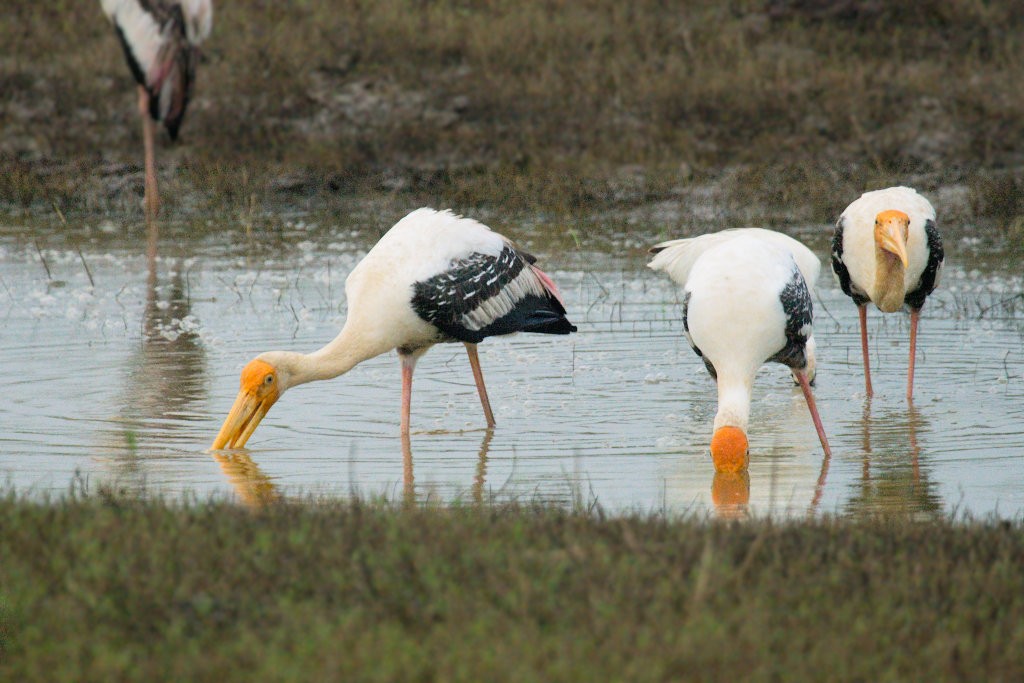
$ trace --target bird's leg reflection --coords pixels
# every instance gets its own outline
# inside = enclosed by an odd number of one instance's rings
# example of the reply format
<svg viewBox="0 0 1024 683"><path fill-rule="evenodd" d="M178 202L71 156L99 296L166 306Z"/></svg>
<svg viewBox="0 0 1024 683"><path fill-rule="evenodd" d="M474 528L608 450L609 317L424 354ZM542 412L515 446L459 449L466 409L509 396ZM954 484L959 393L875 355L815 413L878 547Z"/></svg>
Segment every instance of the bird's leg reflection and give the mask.
<svg viewBox="0 0 1024 683"><path fill-rule="evenodd" d="M494 434L493 428L488 428L485 432L480 446L476 473L474 480L472 491L473 502L479 505L483 504L483 494L486 477L488 456L490 444Z"/></svg>
<svg viewBox="0 0 1024 683"><path fill-rule="evenodd" d="M862 481L865 487L870 480L870 458L872 453L870 427L871 429L871 397L869 396L866 400L862 409L862 417L861 421L862 435L862 450L863 454L862 463Z"/></svg>
<svg viewBox="0 0 1024 683"><path fill-rule="evenodd" d="M913 483L916 487L920 482L920 474L919 463L920 447L917 440L917 430L918 426L921 421L921 415L910 400L908 408L908 423L909 441L911 453Z"/></svg>
<svg viewBox="0 0 1024 683"><path fill-rule="evenodd" d="M892 510L935 513L941 510L943 504L930 485L927 471L921 464L923 445L918 436L928 425L926 418L911 405L906 408L883 411L873 416L866 407L861 420L863 439L863 470L858 492L852 496L847 504L851 511L875 512Z"/></svg>
<svg viewBox="0 0 1024 683"><path fill-rule="evenodd" d="M203 400L206 393L205 349L196 332L198 322L192 314L186 273L181 257L166 278L162 289L157 261L158 231L156 222L148 222L147 227L144 305L140 321L141 337L137 348L125 363L129 371L124 385L116 427L110 435L116 442L110 445L120 455L113 460L119 479L125 476L138 477L142 488L143 466L165 449L168 443L182 438L182 422L197 419L195 405Z"/></svg>
<svg viewBox="0 0 1024 683"><path fill-rule="evenodd" d="M810 506L809 514L814 515L820 503L826 483L830 462L831 456L830 452L825 452L823 456L821 468Z"/></svg>
<svg viewBox="0 0 1024 683"><path fill-rule="evenodd" d="M404 430L401 433L401 442L403 461L403 502L408 505L415 502L415 489L410 434Z"/></svg>
<svg viewBox="0 0 1024 683"><path fill-rule="evenodd" d="M146 222L147 234L147 243L146 254L148 271L147 276L147 285L151 290L155 285L157 280L156 275L156 264L159 232L158 225L156 218L147 214Z"/></svg>
<svg viewBox="0 0 1024 683"><path fill-rule="evenodd" d="M736 472L716 472L713 479L711 493L716 512L720 517L728 519L736 519L745 518L749 512L750 484L749 473L746 469Z"/></svg>
<svg viewBox="0 0 1024 683"><path fill-rule="evenodd" d="M281 495L271 478L263 472L251 458L247 450L235 450L233 451L211 451L212 455L218 463L234 489L237 496L247 506L253 508L261 508L281 500Z"/></svg>

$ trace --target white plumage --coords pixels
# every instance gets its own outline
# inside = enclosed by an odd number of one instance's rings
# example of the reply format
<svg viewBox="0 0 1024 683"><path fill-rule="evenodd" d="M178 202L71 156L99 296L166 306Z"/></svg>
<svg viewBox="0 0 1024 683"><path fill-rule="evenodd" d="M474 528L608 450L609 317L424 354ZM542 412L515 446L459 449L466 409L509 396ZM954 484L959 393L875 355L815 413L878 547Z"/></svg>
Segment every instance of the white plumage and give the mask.
<svg viewBox="0 0 1024 683"><path fill-rule="evenodd" d="M198 56L198 46L211 32L213 9L211 0L100 0L103 10L114 26L127 61L138 86L138 107L144 124L146 210L148 219L154 219L159 206L156 181L153 120L163 122L172 140L176 138L191 96Z"/></svg>
<svg viewBox="0 0 1024 683"><path fill-rule="evenodd" d="M186 36L189 43L196 47L209 36L212 28L213 9L212 0L157 0L143 4L138 0L101 0L101 5L106 15L124 35L124 39L145 75L153 74L162 47L171 37L171 28L166 21L161 21L162 16L170 13L170 8L176 5L181 8ZM161 7L160 13L154 13L149 7Z"/></svg>
<svg viewBox="0 0 1024 683"><path fill-rule="evenodd" d="M523 331L565 335L576 330L566 318L557 288L547 275L532 265L533 257L517 249L509 240L474 220L425 208L414 211L394 225L356 266L345 281L349 315L338 337L312 354L278 351L261 354L243 369L240 393L212 448L242 448L272 404L288 389L303 383L337 377L363 361L394 349L398 351L402 366L402 435L408 436L412 372L418 358L438 342L462 341L466 346L488 427L494 424L475 345L485 337Z"/></svg>
<svg viewBox="0 0 1024 683"><path fill-rule="evenodd" d="M866 326L866 304L872 301L882 312L894 312L906 305L911 309L911 333L907 391L907 399L912 398L917 329L920 310L926 299L938 284L944 259L943 245L936 226L936 212L928 200L909 187L893 187L865 193L847 207L837 222L832 251L832 269L841 288L859 307L866 393L872 396Z"/></svg>
<svg viewBox="0 0 1024 683"><path fill-rule="evenodd" d="M906 213L910 218L906 247L908 263L904 270L903 293L913 291L919 284L928 262L928 240L925 228L927 221L936 221L936 213L929 201L910 187L893 187L865 193L844 210L839 220L843 223L844 261L852 281L874 301L881 298L875 286L877 263L875 256L874 228L877 215L884 211L894 209ZM937 272L935 284L939 284Z"/></svg>
<svg viewBox="0 0 1024 683"><path fill-rule="evenodd" d="M791 252L805 279L810 287L814 286L820 274L820 261L814 253L799 241L782 233L759 228L737 228L702 235L695 237L666 241L652 247L651 252L656 254L648 266L653 269L665 272L678 283L685 284L695 261L707 250L741 236L755 237L784 248Z"/></svg>
<svg viewBox="0 0 1024 683"><path fill-rule="evenodd" d="M426 281L450 269L451 264L476 253L497 258L512 242L476 220L457 216L451 212L422 208L412 212L395 224L376 244L346 279L346 296L349 303L349 320L365 330L364 334L375 337L374 343L386 351L402 346L417 348L436 343L439 330L420 317L410 305L410 293L417 283ZM523 268L518 277L495 296L483 300L481 304L461 316L469 329L478 330L511 311L526 291L541 297L545 293L544 285L534 268ZM388 325L374 324L381 311L387 311L392 320Z"/></svg>
<svg viewBox="0 0 1024 683"><path fill-rule="evenodd" d="M747 432L754 375L770 359L787 364L802 387L826 454L829 448L809 387L815 368L811 299L806 280L813 282L821 268L817 258L804 245L780 233L759 229L742 229L663 243L652 250L660 250L648 266L665 271L684 288L684 325L688 339L718 381L718 405L711 448L716 470L729 471L744 469L747 464Z"/></svg>

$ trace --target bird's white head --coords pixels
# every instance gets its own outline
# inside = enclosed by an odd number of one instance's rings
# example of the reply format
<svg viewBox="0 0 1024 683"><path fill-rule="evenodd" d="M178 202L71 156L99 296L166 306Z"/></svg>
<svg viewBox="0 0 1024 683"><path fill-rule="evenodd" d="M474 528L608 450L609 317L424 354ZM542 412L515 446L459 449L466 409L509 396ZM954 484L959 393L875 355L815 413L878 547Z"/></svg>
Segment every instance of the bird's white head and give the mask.
<svg viewBox="0 0 1024 683"><path fill-rule="evenodd" d="M287 376L277 365L273 354L264 354L249 362L243 369L241 375L239 393L211 448L215 450L226 448L242 448L270 409L288 387Z"/></svg>
<svg viewBox="0 0 1024 683"><path fill-rule="evenodd" d="M910 217L902 211L896 210L885 210L876 215L874 231L874 238L878 248L897 257L905 269L908 264L907 242L909 234Z"/></svg>
<svg viewBox="0 0 1024 683"><path fill-rule="evenodd" d="M749 462L747 437L743 429L729 425L716 428L711 443L711 454L716 472L735 473L746 470Z"/></svg>

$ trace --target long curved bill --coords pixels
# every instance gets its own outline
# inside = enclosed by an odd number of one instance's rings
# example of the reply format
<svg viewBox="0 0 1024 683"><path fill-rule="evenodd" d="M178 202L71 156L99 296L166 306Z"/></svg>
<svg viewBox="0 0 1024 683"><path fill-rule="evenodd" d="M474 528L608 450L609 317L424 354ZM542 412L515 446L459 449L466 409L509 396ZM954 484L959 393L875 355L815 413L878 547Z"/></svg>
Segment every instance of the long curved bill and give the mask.
<svg viewBox="0 0 1024 683"><path fill-rule="evenodd" d="M260 398L249 392L240 392L211 447L211 450L243 448L248 440L276 400L275 396L270 395Z"/></svg>
<svg viewBox="0 0 1024 683"><path fill-rule="evenodd" d="M902 231L901 227L896 221L891 221L885 225L880 236L880 246L884 249L897 256L900 260L905 268L909 265L909 260L906 243Z"/></svg>
<svg viewBox="0 0 1024 683"><path fill-rule="evenodd" d="M823 449L826 457L831 457L831 451L827 439L806 374L802 372L794 372L803 392Z"/></svg>

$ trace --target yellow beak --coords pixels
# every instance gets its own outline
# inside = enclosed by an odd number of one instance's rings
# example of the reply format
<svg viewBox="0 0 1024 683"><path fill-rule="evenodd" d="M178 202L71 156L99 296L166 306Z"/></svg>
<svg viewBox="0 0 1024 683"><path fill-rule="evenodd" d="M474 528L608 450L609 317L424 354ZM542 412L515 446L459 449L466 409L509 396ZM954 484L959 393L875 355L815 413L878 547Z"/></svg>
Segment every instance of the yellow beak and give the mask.
<svg viewBox="0 0 1024 683"><path fill-rule="evenodd" d="M903 233L902 227L897 221L890 221L885 224L882 230L878 233L879 237L879 246L883 249L899 257L905 269L909 263L905 239Z"/></svg>
<svg viewBox="0 0 1024 683"><path fill-rule="evenodd" d="M269 394L261 398L248 391L241 391L238 396L211 447L212 451L227 448L243 448L250 437L277 399L276 393Z"/></svg>

